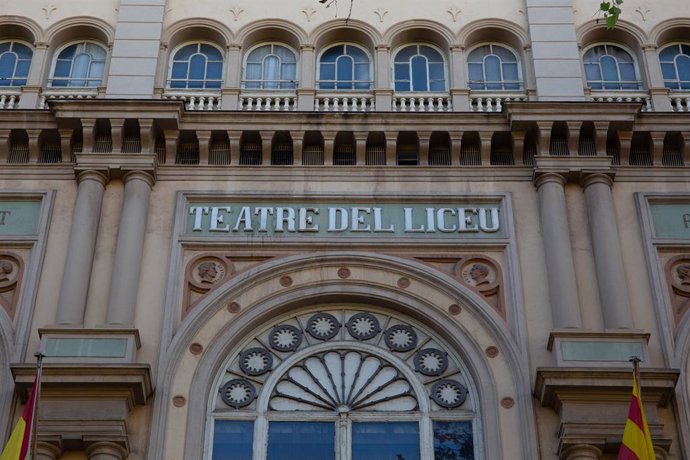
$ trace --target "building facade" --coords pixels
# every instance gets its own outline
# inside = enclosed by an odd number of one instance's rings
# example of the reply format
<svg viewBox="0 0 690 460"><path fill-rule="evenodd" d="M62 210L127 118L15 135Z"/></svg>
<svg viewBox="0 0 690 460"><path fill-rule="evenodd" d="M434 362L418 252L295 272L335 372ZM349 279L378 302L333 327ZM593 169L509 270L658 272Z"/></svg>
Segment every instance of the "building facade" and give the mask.
<svg viewBox="0 0 690 460"><path fill-rule="evenodd" d="M620 446L632 387L630 356L641 357L642 396L658 459L690 458L690 2L625 0L623 17L612 31L597 16L598 2L586 0L419 1L301 1L74 0L67 2L0 0L0 434L5 441L24 407L36 367L35 352L44 353L36 459L147 460L614 459Z"/></svg>

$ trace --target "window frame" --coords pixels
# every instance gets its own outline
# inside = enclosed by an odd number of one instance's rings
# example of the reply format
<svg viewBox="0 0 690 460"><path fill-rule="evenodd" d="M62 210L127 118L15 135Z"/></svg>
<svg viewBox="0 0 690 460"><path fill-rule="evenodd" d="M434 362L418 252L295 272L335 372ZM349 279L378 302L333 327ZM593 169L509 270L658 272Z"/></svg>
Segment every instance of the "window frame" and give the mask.
<svg viewBox="0 0 690 460"><path fill-rule="evenodd" d="M390 316L389 326L394 321L408 324L439 343L441 347L460 368L460 374L464 376L470 395L471 407L450 409L436 408L424 387L429 384L417 376L418 372L405 364L410 359L398 355L378 344L339 339L313 344L294 352L272 369L257 391L255 408L223 409L219 412L214 409L218 398L217 391L210 391L206 403L206 424L203 456L205 460L213 460L215 420L253 421L252 460L266 460L269 452L269 424L274 421L309 422L325 422L334 424L335 460L350 460L353 438L353 424L365 422L413 422L418 424L418 442L420 459L434 458L434 422L470 422L472 427L473 453L475 459L483 458L483 425L476 384L471 378L464 362L453 348L434 332L410 318L389 312L357 305L344 305L336 310L320 309L315 311L326 311L336 315L335 311L365 311L373 314ZM333 351L367 353L386 361L408 380L411 389L418 403L417 410L369 411L365 410L348 412L344 427L339 427L340 416L339 412L324 410L276 410L269 408L275 389L289 370L295 368L308 358ZM210 388L219 388L227 368L237 357L238 353L228 353ZM266 323L232 349L239 350L244 349L266 330L271 330ZM304 311L271 321L270 326L278 325L294 317L308 315L310 311ZM418 343L420 351L423 345Z"/></svg>
<svg viewBox="0 0 690 460"><path fill-rule="evenodd" d="M678 56L686 56L690 59L690 54L683 53L682 46L690 47L690 42L675 41L667 43L659 47L657 54L659 61L664 87L668 89L672 92L690 92L690 79L686 80L674 79L676 80L669 80L664 77L662 64L671 64L671 62L661 60L661 53L668 48L674 46L680 46L680 54L677 54L674 58L673 64L676 75L679 76L679 74L676 59L677 61ZM667 84L676 84L679 88L670 88ZM681 87L685 84L686 88Z"/></svg>
<svg viewBox="0 0 690 460"><path fill-rule="evenodd" d="M168 62L167 77L165 83L166 90L177 91L184 91L219 92L225 83L225 70L227 55L219 45L211 41L199 40L201 41L188 41L181 43L174 48L169 55ZM201 54L200 47L203 45L207 45L216 49L221 54L221 73L218 79L208 79L207 76L209 62L219 62L217 61L209 61L208 56L204 55L207 60L204 70L204 78L201 80L188 78L190 72L192 55ZM175 57L178 52L184 48L191 45L197 45L197 51L191 54L189 59L186 60L187 66L186 78L182 79L173 79L172 74L175 62L186 62L184 61L176 61ZM197 88L189 87L189 83L198 81L202 82L202 87ZM181 87L175 87L171 85L173 81L185 82L185 86ZM219 87L208 87L208 82L217 82Z"/></svg>
<svg viewBox="0 0 690 460"><path fill-rule="evenodd" d="M299 85L299 72L300 54L293 48L285 43L277 41L259 43L250 48L243 56L242 67L242 72L241 89L250 91L254 90L259 91L295 91ZM294 79L290 80L283 79L279 80L263 80L264 62L262 62L262 75L260 80L248 80L247 75L248 64L251 53L264 46L280 46L290 51L294 57L295 72ZM274 82L279 86L275 88L269 88L265 87L265 82ZM259 87L247 87L247 82L258 83ZM292 84L292 87L282 87L283 84ZM281 75L284 62L281 60L280 64L281 68Z"/></svg>
<svg viewBox="0 0 690 460"><path fill-rule="evenodd" d="M465 54L465 67L467 78L466 84L468 89L473 92L482 92L489 93L498 92L502 93L517 92L521 93L525 91L525 83L522 65L523 60L521 55L514 49L510 46L502 42L487 41L475 44ZM482 81L473 82L470 78L470 64L479 64L479 62L471 62L469 59L470 54L483 46L498 46L508 51L514 56L518 79L516 81L512 80L505 80L503 77L503 65L505 64L501 59L501 80L486 80L486 67L485 63L486 57L492 55L496 56L491 48L491 53L483 56L481 64L482 66L482 74L484 78ZM501 89L495 89L487 88L488 85L496 85L501 84ZM472 84L484 85L482 89L478 89L470 88ZM517 85L517 88L510 88L506 89L506 85Z"/></svg>
<svg viewBox="0 0 690 460"><path fill-rule="evenodd" d="M96 40L85 39L87 40L78 40L69 42L57 49L53 55L47 86L52 89L61 89L65 88L80 89L95 89L106 85L108 65L110 54L109 47ZM55 78L55 72L60 54L69 47L74 46L86 45L87 44L96 45L105 51L105 55L103 59L103 72L98 83L92 86L87 83L90 81L97 81L92 77L65 77ZM61 86L54 85L55 80L66 80L68 84ZM74 80L79 81L86 81L87 85L73 85L69 84ZM71 59L72 64L70 67L70 75L72 72L72 68L75 59L77 55ZM89 71L93 63L93 60L89 65Z"/></svg>
<svg viewBox="0 0 690 460"><path fill-rule="evenodd" d="M448 57L441 49L432 43L422 42L413 42L404 44L397 48L391 57L391 88L397 93L447 93L449 86ZM443 67L443 83L444 89L434 91L430 90L431 81L429 69L430 64L427 58L419 53L420 46L427 46L440 54ZM399 80L396 79L396 65L404 62L397 63L396 59L400 52L412 46L417 46L417 53L407 61L410 78L409 77L410 90L397 90L396 85ZM413 82L412 77L412 58L417 56L422 56L427 59L427 73L426 90L416 90L412 89Z"/></svg>
<svg viewBox="0 0 690 460"><path fill-rule="evenodd" d="M33 62L33 57L35 53L35 49L32 44L23 40L11 39L7 39L5 40L0 40L0 45L3 44L10 43L10 49L6 52L12 52L13 46L16 43L25 46L30 49L31 53L31 57L29 60L29 66L25 77L19 78L16 77L16 73L19 57L15 62L14 67L14 71L11 77L8 79L10 83L4 86L0 80L0 88L6 89L9 88L18 88L27 85ZM13 84L15 80L24 81L24 84Z"/></svg>
<svg viewBox="0 0 690 460"><path fill-rule="evenodd" d="M352 42L338 42L330 44L322 49L319 53L316 60L316 90L324 92L371 92L374 87L375 80L373 63L373 59L372 55L367 48ZM349 47L353 47L360 50L366 55L368 62L368 80L354 80L354 67L357 63L353 61L353 80L338 80L337 75L337 59L348 54L346 52L336 58L335 76L335 80L321 80L322 69L321 68L323 55L328 51L337 46L346 46L345 50ZM338 83L343 84L351 83L352 88L338 88ZM334 88L322 88L321 83L332 83ZM366 84L368 88L355 88L359 84Z"/></svg>
<svg viewBox="0 0 690 460"><path fill-rule="evenodd" d="M614 42L596 42L585 47L582 52L581 57L583 72L583 76L586 87L591 91L596 92L639 92L645 90L645 83L642 78L639 60L635 53L628 47L620 43ZM620 79L620 62L614 56L609 54L607 49L605 56L609 56L616 61L616 67L619 77L618 81L596 80L592 82L599 82L603 88L591 88L590 81L587 76L587 64L585 60L586 53L602 45L607 48L611 46L618 48L626 53L631 57L636 79L635 81L623 80ZM618 89L605 88L606 84L618 85ZM637 88L623 88L624 85L631 85L636 84ZM598 64L601 76L603 77L600 59Z"/></svg>

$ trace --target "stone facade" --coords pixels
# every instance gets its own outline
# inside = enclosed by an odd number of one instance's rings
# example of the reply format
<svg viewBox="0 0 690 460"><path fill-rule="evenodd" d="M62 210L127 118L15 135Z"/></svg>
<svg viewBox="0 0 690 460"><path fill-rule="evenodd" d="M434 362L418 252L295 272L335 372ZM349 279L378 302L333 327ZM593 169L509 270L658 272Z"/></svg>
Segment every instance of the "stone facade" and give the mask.
<svg viewBox="0 0 690 460"><path fill-rule="evenodd" d="M45 354L35 459L277 459L291 440L278 430L319 429L321 434L298 438L325 443L324 458L384 458L360 453L372 431L409 433L390 449L411 449L413 459L614 459L619 448L631 392L630 355L640 356L642 395L658 460L690 457L690 65L690 2L626 0L621 21L610 31L596 17L598 2L583 0L461 0L439 3L344 0L240 2L165 0L75 0L59 2L0 0L0 439L6 439L23 408L33 381L36 351Z"/></svg>

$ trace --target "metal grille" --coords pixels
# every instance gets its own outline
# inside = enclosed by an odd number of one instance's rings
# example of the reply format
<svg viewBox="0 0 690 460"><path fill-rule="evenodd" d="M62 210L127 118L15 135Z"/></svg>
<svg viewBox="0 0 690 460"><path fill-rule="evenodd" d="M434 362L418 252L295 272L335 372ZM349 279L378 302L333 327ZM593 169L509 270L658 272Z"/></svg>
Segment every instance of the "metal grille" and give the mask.
<svg viewBox="0 0 690 460"><path fill-rule="evenodd" d="M176 159L175 163L183 165L195 165L199 164L199 152L198 141L196 140L185 139L184 141L180 140L177 151Z"/></svg>
<svg viewBox="0 0 690 460"><path fill-rule="evenodd" d="M293 146L292 142L281 142L279 143L274 143L271 155L271 165L293 165Z"/></svg>
<svg viewBox="0 0 690 460"><path fill-rule="evenodd" d="M39 159L39 163L61 163L61 146L59 141L52 141L50 142L44 142L41 147Z"/></svg>
<svg viewBox="0 0 690 460"><path fill-rule="evenodd" d="M93 150L94 153L101 153L112 152L112 139L110 135L106 134L101 134L96 136L94 143Z"/></svg>
<svg viewBox="0 0 690 460"><path fill-rule="evenodd" d="M209 148L209 164L214 165L229 165L231 161L230 145L228 140L214 140L211 144Z"/></svg>
<svg viewBox="0 0 690 460"><path fill-rule="evenodd" d="M662 165L666 166L679 167L683 166L682 146L683 144L677 133L670 133L665 136L662 155Z"/></svg>
<svg viewBox="0 0 690 460"><path fill-rule="evenodd" d="M336 144L334 151L334 155L333 162L334 165L356 165L356 160L355 149L353 145L349 144Z"/></svg>
<svg viewBox="0 0 690 460"><path fill-rule="evenodd" d="M481 165L481 151L480 146L478 141L465 141L464 138L461 146L460 161L461 165Z"/></svg>
<svg viewBox="0 0 690 460"><path fill-rule="evenodd" d="M607 139L606 150L607 156L612 157L612 165L620 165L620 151L619 144L616 138L610 135Z"/></svg>
<svg viewBox="0 0 690 460"><path fill-rule="evenodd" d="M324 148L320 145L308 145L303 148L302 159L302 165L323 165L324 161Z"/></svg>
<svg viewBox="0 0 690 460"><path fill-rule="evenodd" d="M248 143L242 143L240 154L240 165L261 165L262 161L262 148L260 143Z"/></svg>
<svg viewBox="0 0 690 460"><path fill-rule="evenodd" d="M8 163L29 163L29 149L28 140L19 139L19 140L12 139L10 150L9 154Z"/></svg>
<svg viewBox="0 0 690 460"><path fill-rule="evenodd" d="M123 137L122 153L141 153L141 146L140 137L135 134L128 134Z"/></svg>
<svg viewBox="0 0 690 460"><path fill-rule="evenodd" d="M500 148L491 152L491 156L490 161L491 165L498 165L505 166L514 165L514 160L512 150L504 148Z"/></svg>
<svg viewBox="0 0 690 460"><path fill-rule="evenodd" d="M583 131L580 135L578 147L578 155L585 156L596 156L596 147L595 140L591 133L588 133Z"/></svg>
<svg viewBox="0 0 690 460"><path fill-rule="evenodd" d="M431 147L429 151L429 165L451 165L451 154L449 146L438 146L436 147Z"/></svg>
<svg viewBox="0 0 690 460"><path fill-rule="evenodd" d="M551 137L550 147L549 152L551 156L569 156L567 137L554 133Z"/></svg>
<svg viewBox="0 0 690 460"><path fill-rule="evenodd" d="M416 145L410 144L399 144L397 151L397 164L401 166L413 166L418 165L418 150Z"/></svg>
<svg viewBox="0 0 690 460"><path fill-rule="evenodd" d="M632 166L652 166L650 147L648 140L645 136L645 133L634 133L631 144L631 148L629 160L629 164Z"/></svg>
<svg viewBox="0 0 690 460"><path fill-rule="evenodd" d="M367 145L365 155L365 161L366 165L386 165L386 149L385 145Z"/></svg>
<svg viewBox="0 0 690 460"><path fill-rule="evenodd" d="M159 164L164 164L166 157L166 148L165 139L161 136L157 136L155 144L155 151L157 159Z"/></svg>

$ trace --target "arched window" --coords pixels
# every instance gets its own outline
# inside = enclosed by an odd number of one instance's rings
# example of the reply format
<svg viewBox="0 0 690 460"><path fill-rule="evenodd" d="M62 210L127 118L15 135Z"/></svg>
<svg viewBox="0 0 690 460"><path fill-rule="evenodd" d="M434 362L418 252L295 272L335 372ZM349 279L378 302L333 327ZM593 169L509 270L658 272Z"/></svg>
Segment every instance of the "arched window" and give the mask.
<svg viewBox="0 0 690 460"><path fill-rule="evenodd" d="M183 46L176 50L173 54L168 84L169 88L182 89L215 89L220 88L222 84L223 56L220 50L212 45L203 43L195 43Z"/></svg>
<svg viewBox="0 0 690 460"><path fill-rule="evenodd" d="M468 68L469 88L473 90L504 91L516 91L521 90L523 86L518 58L512 51L502 46L494 44L488 44L477 47L468 54Z"/></svg>
<svg viewBox="0 0 690 460"><path fill-rule="evenodd" d="M248 53L246 62L245 73L244 88L267 89L293 89L297 87L296 74L296 57L294 52L288 48L284 46L276 44L268 44L257 47Z"/></svg>
<svg viewBox="0 0 690 460"><path fill-rule="evenodd" d="M445 73L445 64L442 54L435 49L427 45L410 45L397 52L394 59L394 87L396 91L413 91L428 92L426 91L439 92L446 91Z"/></svg>
<svg viewBox="0 0 690 460"><path fill-rule="evenodd" d="M690 90L690 44L673 44L662 49L659 55L662 73L664 80L665 87L674 90Z"/></svg>
<svg viewBox="0 0 690 460"><path fill-rule="evenodd" d="M593 47L586 51L583 58L587 83L590 89L595 90L640 90L641 84L636 64L632 56L626 51L619 46L608 44L601 44Z"/></svg>
<svg viewBox="0 0 690 460"><path fill-rule="evenodd" d="M0 86L4 87L9 86L21 86L26 84L33 53L32 49L28 46L18 42L11 41L0 43Z"/></svg>
<svg viewBox="0 0 690 460"><path fill-rule="evenodd" d="M480 449L477 442L477 397L466 367L440 338L416 322L381 311L353 306L343 306L322 311L294 314L261 329L241 346L224 365L216 381L216 388L209 402L207 436L210 440L210 459L261 460L326 460L345 459L368 460L394 459L415 460L473 460Z"/></svg>
<svg viewBox="0 0 690 460"><path fill-rule="evenodd" d="M104 74L105 62L107 53L104 47L98 44L90 42L83 42L70 45L60 51L55 60L53 73L50 82L50 86L55 87L98 87L102 82Z"/></svg>
<svg viewBox="0 0 690 460"><path fill-rule="evenodd" d="M372 85L370 67L370 60L366 52L360 48L353 45L345 44L339 44L328 49L321 55L319 63L319 89L342 90L369 90Z"/></svg>

